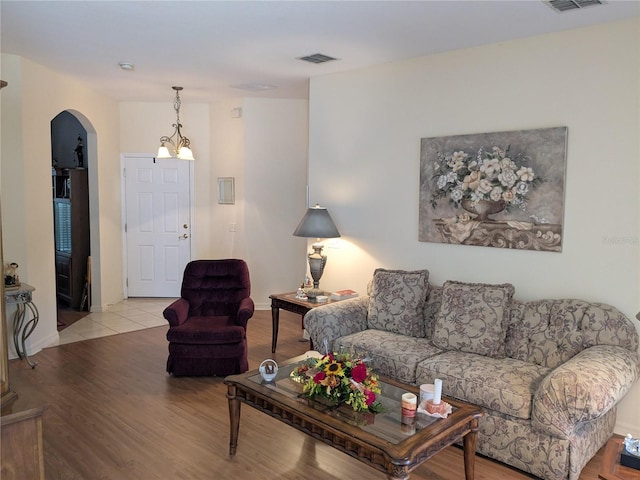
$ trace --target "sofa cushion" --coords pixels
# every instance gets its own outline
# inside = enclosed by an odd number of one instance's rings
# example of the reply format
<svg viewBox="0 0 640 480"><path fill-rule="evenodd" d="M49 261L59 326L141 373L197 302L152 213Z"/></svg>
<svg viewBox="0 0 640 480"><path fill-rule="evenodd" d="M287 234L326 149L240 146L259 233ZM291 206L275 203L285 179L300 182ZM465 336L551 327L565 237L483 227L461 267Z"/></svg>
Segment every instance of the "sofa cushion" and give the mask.
<svg viewBox="0 0 640 480"><path fill-rule="evenodd" d="M235 344L243 342L245 338L245 329L239 326L234 325L229 317L200 316L202 317L191 317L183 324L169 328L166 336L168 341L183 344L197 344L210 345ZM217 325L213 329L212 325Z"/></svg>
<svg viewBox="0 0 640 480"><path fill-rule="evenodd" d="M416 383L432 383L436 377L443 381L443 395L452 397L508 415L524 419L530 419L533 397L539 385L551 370L541 366L508 358L497 359L475 354L453 351L449 351L423 360L416 367Z"/></svg>
<svg viewBox="0 0 640 480"><path fill-rule="evenodd" d="M336 339L333 348L337 351L351 351L355 354L370 358L368 363L377 374L394 378L403 382L413 384L416 378L416 367L418 363L428 357L442 353L441 349L436 349L428 339L408 336L380 330L365 330Z"/></svg>
<svg viewBox="0 0 640 480"><path fill-rule="evenodd" d="M597 345L609 345L620 346L629 350L634 351L638 351L638 336L633 324L629 322L625 315L617 309L609 305L601 303L591 303L586 310L582 320L582 329L584 333L584 343L585 348Z"/></svg>
<svg viewBox="0 0 640 480"><path fill-rule="evenodd" d="M429 272L427 270L411 271L375 269L367 318L368 328L375 329L417 337L425 337L425 330L423 316L423 308L427 297Z"/></svg>
<svg viewBox="0 0 640 480"><path fill-rule="evenodd" d="M543 300L530 302L520 302L514 301L512 305L510 324L507 330L506 344L506 355L510 357L552 368L556 367L567 361L585 348L585 336L583 318L589 306L587 302L581 300L567 299L558 300Z"/></svg>
<svg viewBox="0 0 640 480"><path fill-rule="evenodd" d="M435 324L441 305L442 295L442 287L430 284L428 290L427 300L426 300L423 311L423 318L425 329L425 338L432 338Z"/></svg>
<svg viewBox="0 0 640 480"><path fill-rule="evenodd" d="M432 340L435 346L447 350L454 350L497 358L503 358L505 354L505 338L510 312L511 301L514 293L514 287L510 284L491 285L487 284L447 281L443 286L441 307L436 319Z"/></svg>

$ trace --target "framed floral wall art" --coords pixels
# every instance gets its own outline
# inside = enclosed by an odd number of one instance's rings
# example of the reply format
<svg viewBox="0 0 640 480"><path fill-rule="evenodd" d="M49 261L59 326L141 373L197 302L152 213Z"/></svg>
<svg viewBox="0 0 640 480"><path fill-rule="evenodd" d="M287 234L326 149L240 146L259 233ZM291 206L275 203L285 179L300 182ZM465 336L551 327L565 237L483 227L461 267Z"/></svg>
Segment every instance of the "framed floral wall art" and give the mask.
<svg viewBox="0 0 640 480"><path fill-rule="evenodd" d="M562 250L565 175L566 163L567 127L426 138L421 139L420 176L419 241L430 242L558 252Z"/></svg>

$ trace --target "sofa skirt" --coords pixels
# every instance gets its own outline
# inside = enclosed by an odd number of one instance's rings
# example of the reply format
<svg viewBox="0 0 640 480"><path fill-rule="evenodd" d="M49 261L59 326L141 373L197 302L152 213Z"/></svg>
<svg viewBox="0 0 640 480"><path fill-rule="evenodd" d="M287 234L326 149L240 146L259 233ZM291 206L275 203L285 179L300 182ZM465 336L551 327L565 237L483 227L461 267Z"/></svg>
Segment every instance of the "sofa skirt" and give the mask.
<svg viewBox="0 0 640 480"><path fill-rule="evenodd" d="M578 480L581 470L613 434L616 418L616 410L613 409L597 420L582 424L570 439L563 439L532 431L530 421L506 416L497 412L486 410L485 415L479 419L477 453L484 455L532 474L544 480Z"/></svg>
<svg viewBox="0 0 640 480"><path fill-rule="evenodd" d="M243 342L226 345L198 345L169 343L169 355L166 368L167 372L175 376L222 376L243 373L248 370L246 338Z"/></svg>

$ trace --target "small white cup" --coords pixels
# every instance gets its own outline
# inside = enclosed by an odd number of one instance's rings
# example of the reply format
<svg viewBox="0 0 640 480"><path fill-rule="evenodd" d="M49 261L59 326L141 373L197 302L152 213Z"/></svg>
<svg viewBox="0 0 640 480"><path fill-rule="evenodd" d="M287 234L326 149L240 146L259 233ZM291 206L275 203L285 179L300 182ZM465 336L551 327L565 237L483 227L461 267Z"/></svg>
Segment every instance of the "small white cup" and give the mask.
<svg viewBox="0 0 640 480"><path fill-rule="evenodd" d="M428 400L429 400L433 399L434 395L434 391L435 389L434 384L423 384L421 385L420 386L420 403L422 404Z"/></svg>

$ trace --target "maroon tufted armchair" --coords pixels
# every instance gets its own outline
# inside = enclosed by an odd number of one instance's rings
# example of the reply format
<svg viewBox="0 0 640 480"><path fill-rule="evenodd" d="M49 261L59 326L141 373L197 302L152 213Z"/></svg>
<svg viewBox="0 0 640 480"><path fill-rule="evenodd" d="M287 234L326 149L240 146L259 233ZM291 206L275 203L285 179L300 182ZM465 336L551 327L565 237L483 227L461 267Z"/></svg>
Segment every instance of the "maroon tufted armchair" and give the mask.
<svg viewBox="0 0 640 480"><path fill-rule="evenodd" d="M167 362L167 372L176 376L230 375L248 371L246 328L248 321L254 313L254 303L250 296L250 279L247 265L243 260L235 259L226 260L198 260L189 262L185 269L181 291L181 297L164 310L163 315L170 325L167 335L169 343L169 356Z"/></svg>

